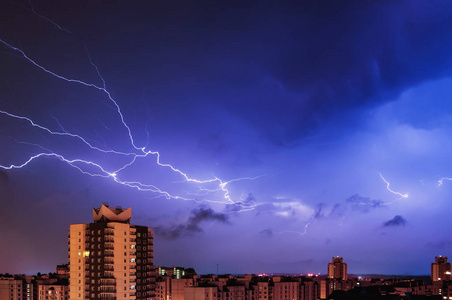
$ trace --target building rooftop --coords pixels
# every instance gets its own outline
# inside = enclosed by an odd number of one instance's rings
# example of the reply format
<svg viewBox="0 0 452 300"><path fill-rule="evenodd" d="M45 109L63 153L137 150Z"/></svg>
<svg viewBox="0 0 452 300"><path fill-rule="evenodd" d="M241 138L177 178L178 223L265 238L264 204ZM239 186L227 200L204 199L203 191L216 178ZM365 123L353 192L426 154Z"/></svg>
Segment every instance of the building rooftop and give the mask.
<svg viewBox="0 0 452 300"><path fill-rule="evenodd" d="M124 209L120 207L111 207L107 205L109 204L101 204L103 205L99 208L93 208L93 218L95 222L113 222L130 223L131 215L131 208L125 209Z"/></svg>

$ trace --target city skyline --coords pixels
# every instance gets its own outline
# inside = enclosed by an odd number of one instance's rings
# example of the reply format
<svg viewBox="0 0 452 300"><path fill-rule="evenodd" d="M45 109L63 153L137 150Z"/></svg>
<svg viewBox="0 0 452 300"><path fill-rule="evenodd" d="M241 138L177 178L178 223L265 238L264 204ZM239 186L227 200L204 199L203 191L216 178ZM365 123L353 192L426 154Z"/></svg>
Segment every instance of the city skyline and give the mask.
<svg viewBox="0 0 452 300"><path fill-rule="evenodd" d="M326 1L304 1L297 3L152 3L140 0L133 5L124 3L9 1L0 4L0 206L0 273L27 273L48 272L67 259L64 244L70 224L91 222L86 212L106 201L112 206L134 207L134 224L153 228L155 264L194 267L199 273L215 273L218 263L221 273L327 273L326 266L331 257L344 257L350 274L428 274L433 256L450 255L452 241L447 230L452 224L449 211L452 207L452 162L450 155L452 77L452 7L445 1L381 1L377 3Z"/></svg>

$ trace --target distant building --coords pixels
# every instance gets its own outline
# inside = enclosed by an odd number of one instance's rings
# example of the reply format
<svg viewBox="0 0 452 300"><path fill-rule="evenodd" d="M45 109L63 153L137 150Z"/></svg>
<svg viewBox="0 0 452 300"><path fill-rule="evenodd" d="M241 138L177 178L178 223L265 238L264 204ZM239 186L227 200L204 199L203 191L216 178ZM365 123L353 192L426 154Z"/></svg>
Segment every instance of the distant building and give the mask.
<svg viewBox="0 0 452 300"><path fill-rule="evenodd" d="M443 281L450 281L451 279L451 265L448 261L448 257L441 256L437 256L436 258L435 256L435 263L431 263L431 278L432 282Z"/></svg>
<svg viewBox="0 0 452 300"><path fill-rule="evenodd" d="M25 289L23 280L14 278L13 277L7 278L9 277L0 277L0 299L3 300L18 300L27 299L26 296L26 291Z"/></svg>
<svg viewBox="0 0 452 300"><path fill-rule="evenodd" d="M57 265L56 270L56 272L59 278L69 278L69 265L67 264L63 264L61 265Z"/></svg>
<svg viewBox="0 0 452 300"><path fill-rule="evenodd" d="M0 275L0 300L38 300L38 284L35 276L15 275Z"/></svg>
<svg viewBox="0 0 452 300"><path fill-rule="evenodd" d="M164 267L160 266L156 269L158 270L158 275L162 276L167 275L165 276L173 277L173 275L176 279L180 279L186 275L185 270L185 268L179 267Z"/></svg>
<svg viewBox="0 0 452 300"><path fill-rule="evenodd" d="M347 274L347 264L343 262L343 257L336 256L338 257L332 257L332 262L328 264L328 278L334 279L347 280L348 275Z"/></svg>
<svg viewBox="0 0 452 300"><path fill-rule="evenodd" d="M155 299L155 268L153 264L153 234L151 228L143 226L130 225L131 215L131 208L124 209L103 204L100 208L93 209L93 215L94 223L86 224L71 224L69 232L69 292L71 300L92 299L132 299L136 300Z"/></svg>
<svg viewBox="0 0 452 300"><path fill-rule="evenodd" d="M39 294L38 300L68 300L69 298L67 281L66 283L62 283L56 282L58 283L48 284L40 284L38 287L38 296Z"/></svg>

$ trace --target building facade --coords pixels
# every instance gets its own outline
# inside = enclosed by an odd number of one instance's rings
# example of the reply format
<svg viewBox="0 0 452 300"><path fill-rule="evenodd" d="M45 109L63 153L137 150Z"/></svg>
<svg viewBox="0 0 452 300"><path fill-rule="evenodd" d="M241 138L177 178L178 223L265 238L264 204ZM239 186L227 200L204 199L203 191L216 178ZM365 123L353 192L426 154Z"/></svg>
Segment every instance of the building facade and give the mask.
<svg viewBox="0 0 452 300"><path fill-rule="evenodd" d="M451 279L451 265L448 261L448 257L441 256L437 256L436 258L435 256L435 263L432 263L431 268L431 278L432 282L443 281L450 281Z"/></svg>
<svg viewBox="0 0 452 300"><path fill-rule="evenodd" d="M131 208L125 209L113 207L104 204L99 208L92 209L94 222L89 224L71 224L69 232L69 294L71 300L92 299L103 299L107 300L120 299L155 299L155 268L153 262L153 234L151 228L143 226L130 225L131 215Z"/></svg>
<svg viewBox="0 0 452 300"><path fill-rule="evenodd" d="M347 272L347 264L343 262L343 257L336 256L338 257L332 257L332 262L328 264L328 278L333 279L347 280L348 277Z"/></svg>

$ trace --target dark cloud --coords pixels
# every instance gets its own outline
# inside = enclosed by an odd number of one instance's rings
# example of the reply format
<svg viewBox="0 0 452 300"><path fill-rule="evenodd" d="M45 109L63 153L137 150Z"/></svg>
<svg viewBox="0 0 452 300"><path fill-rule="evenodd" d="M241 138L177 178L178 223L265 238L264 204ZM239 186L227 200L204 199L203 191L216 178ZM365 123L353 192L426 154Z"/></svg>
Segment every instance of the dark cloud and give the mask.
<svg viewBox="0 0 452 300"><path fill-rule="evenodd" d="M228 223L228 216L225 214L216 212L210 208L203 207L199 207L199 208L191 211L191 215L188 220L186 226L186 230L190 232L202 232L202 230L199 226L201 222L206 221L218 221L222 223Z"/></svg>
<svg viewBox="0 0 452 300"><path fill-rule="evenodd" d="M404 226L406 225L406 221L402 216L398 215L397 214L394 218L388 221L383 224L384 227L395 227Z"/></svg>
<svg viewBox="0 0 452 300"><path fill-rule="evenodd" d="M320 218L324 217L324 215L323 210L325 205L322 203L320 203L316 205L315 210L313 217L315 219L320 219Z"/></svg>
<svg viewBox="0 0 452 300"><path fill-rule="evenodd" d="M139 81L133 76L122 77L120 64L107 77L120 97L141 98L143 92L147 97L162 100L152 103L154 117L172 115L176 118L192 116L195 124L211 119L199 118L199 108L212 114L218 123L229 123L229 119L217 111L222 110L240 118L251 125L276 144L281 145L293 142L314 132L331 118L339 118L343 121L336 131L359 123L361 110L392 100L406 89L425 81L452 74L452 28L451 7L444 1L379 1L374 3L356 0L345 3L334 1L320 1L249 5L225 3L210 4L206 2L184 6L184 14L168 5L138 1L139 10L129 8L129 14L123 15L124 7L119 3L106 6L102 18L94 12L61 9L63 19L70 12L66 26L72 28L90 44L95 44L100 65L109 65L119 60L126 62L130 70L140 70ZM199 147L215 155L230 151L231 144L225 141L225 132L214 126L199 136ZM103 41L105 45L100 45L95 38L108 30L110 34ZM152 68L143 69L143 61L148 61ZM136 87L148 86L144 92ZM355 114L353 119L349 117L348 112Z"/></svg>
<svg viewBox="0 0 452 300"><path fill-rule="evenodd" d="M177 225L169 228L168 228L161 226L154 226L153 229L155 233L157 236L169 239L174 239L178 238L186 231L186 227L183 225Z"/></svg>
<svg viewBox="0 0 452 300"><path fill-rule="evenodd" d="M344 216L347 210L347 206L344 205L339 203L336 203L332 208L330 213L329 216L332 217L340 217Z"/></svg>
<svg viewBox="0 0 452 300"><path fill-rule="evenodd" d="M227 214L219 213L216 212L210 208L202 206L198 208L191 211L191 214L185 224L174 225L170 227L156 226L154 228L155 234L168 239L174 239L179 237L183 235L189 235L204 232L200 226L201 223L205 221L218 221L222 223L229 223Z"/></svg>
<svg viewBox="0 0 452 300"><path fill-rule="evenodd" d="M428 242L426 245L426 247L430 248L441 249L449 248L452 243L452 241L450 240L438 240L440 241L432 242Z"/></svg>
<svg viewBox="0 0 452 300"><path fill-rule="evenodd" d="M355 194L344 201L348 204L349 204L352 209L360 211L366 213L373 209L382 207L384 203L382 200L374 199L367 197L360 196L359 194Z"/></svg>
<svg viewBox="0 0 452 300"><path fill-rule="evenodd" d="M267 237L272 237L273 235L273 230L270 228L266 228L268 229L265 229L259 232L259 234L263 235Z"/></svg>

